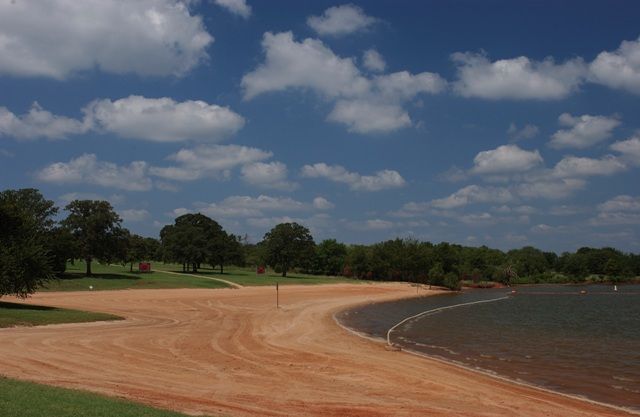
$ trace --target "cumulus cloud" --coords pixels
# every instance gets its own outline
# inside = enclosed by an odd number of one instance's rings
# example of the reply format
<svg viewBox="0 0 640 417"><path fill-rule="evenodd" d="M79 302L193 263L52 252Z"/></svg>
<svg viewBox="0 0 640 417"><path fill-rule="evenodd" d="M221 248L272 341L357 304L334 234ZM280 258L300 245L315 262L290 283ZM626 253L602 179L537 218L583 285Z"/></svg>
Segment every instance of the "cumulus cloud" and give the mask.
<svg viewBox="0 0 640 417"><path fill-rule="evenodd" d="M596 226L611 225L625 225L640 224L640 197L635 197L628 195L619 195L603 203L598 206L598 215L590 220L591 224Z"/></svg>
<svg viewBox="0 0 640 417"><path fill-rule="evenodd" d="M348 127L348 131L365 134L372 133L386 133L413 125L411 119L408 113L399 105L394 103L380 102L375 102L365 99L358 99L354 100L339 100L327 118L330 121L344 124Z"/></svg>
<svg viewBox="0 0 640 417"><path fill-rule="evenodd" d="M65 138L70 135L81 134L87 132L90 127L86 122L63 116L55 115L50 112L45 110L35 101L31 107L28 113L20 116L14 114L5 107L0 107L0 136L5 136L21 140L30 140L42 138L53 140Z"/></svg>
<svg viewBox="0 0 640 417"><path fill-rule="evenodd" d="M386 63L382 55L374 49L367 49L363 54L363 64L365 68L371 71L380 72L384 71L386 68Z"/></svg>
<svg viewBox="0 0 640 417"><path fill-rule="evenodd" d="M470 172L477 174L497 174L521 172L530 170L542 164L543 160L538 150L532 151L523 150L516 145L502 145L495 149L478 153L474 159L474 165Z"/></svg>
<svg viewBox="0 0 640 417"><path fill-rule="evenodd" d="M265 53L265 62L256 69L244 76L241 83L244 90L244 99L251 99L258 95L269 92L297 88L310 89L326 97L349 96L357 95L367 91L369 87L369 81L361 75L353 60L349 58L341 58L335 54L319 40L309 38L299 42L294 41L292 32L286 32L274 34L268 31L263 37L262 46Z"/></svg>
<svg viewBox="0 0 640 417"><path fill-rule="evenodd" d="M640 95L640 39L632 41L623 41L618 49L612 52L602 51L589 66L591 81L613 88L625 90Z"/></svg>
<svg viewBox="0 0 640 417"><path fill-rule="evenodd" d="M431 207L439 209L449 209L461 207L474 203L496 203L500 204L512 201L514 197L508 189L501 187L484 187L476 185L469 185L444 198L435 199L430 202Z"/></svg>
<svg viewBox="0 0 640 417"><path fill-rule="evenodd" d="M140 96L131 96L117 100L103 99L95 100L83 108L84 119L75 119L53 114L34 103L28 113L18 116L4 107L0 107L0 134L22 140L43 138L48 139L62 139L69 136L91 132L110 133L125 138L146 140L159 142L198 141L217 142L237 132L245 123L244 118L228 108L200 101L187 100L179 103L167 97L159 98L148 98Z"/></svg>
<svg viewBox="0 0 640 417"><path fill-rule="evenodd" d="M336 206L324 197L315 197L313 201L313 207L319 210L328 210L332 209Z"/></svg>
<svg viewBox="0 0 640 417"><path fill-rule="evenodd" d="M302 177L313 178L325 178L331 181L346 184L353 190L364 191L378 191L386 189L403 187L406 183L402 177L397 171L391 170L381 170L370 176L348 171L343 167L339 165L329 165L325 163L315 163L317 164L303 166L301 173Z"/></svg>
<svg viewBox="0 0 640 417"><path fill-rule="evenodd" d="M206 49L213 41L213 37L207 32L200 17L192 14L185 2L174 0L141 0L124 2L115 0L87 1L50 0L44 5L38 2L20 1L0 1L0 73L16 76L45 77L64 79L75 73L96 69L117 74L133 73L145 76L183 75L208 57Z"/></svg>
<svg viewBox="0 0 640 417"><path fill-rule="evenodd" d="M274 154L256 148L234 145L202 145L192 149L185 148L169 156L169 160L176 162L176 166L162 167L151 167L149 171L152 175L175 181L190 181L206 177L214 177L225 176L226 171L240 166L257 162L270 158Z"/></svg>
<svg viewBox="0 0 640 417"><path fill-rule="evenodd" d="M267 163L259 162L255 162L242 167L241 171L243 180L247 183L258 187L286 191L291 191L297 188L298 184L287 180L288 171L286 165L280 162L273 162Z"/></svg>
<svg viewBox="0 0 640 417"><path fill-rule="evenodd" d="M149 191L152 187L152 182L148 175L148 164L143 161L134 161L128 165L122 166L109 162L99 161L95 154L84 154L67 162L58 162L50 165L37 172L36 177L39 181L57 184L87 184L120 189L130 191Z"/></svg>
<svg viewBox="0 0 640 417"><path fill-rule="evenodd" d="M320 35L341 36L365 30L377 22L377 19L366 15L363 9L353 4L344 4L346 5L334 6L326 9L322 15L308 17L307 24L316 32Z"/></svg>
<svg viewBox="0 0 640 417"><path fill-rule="evenodd" d="M511 123L507 131L508 136L510 137L512 141L517 141L529 139L533 138L537 136L539 132L538 126L531 124L525 124L522 128L518 128L515 123Z"/></svg>
<svg viewBox="0 0 640 417"><path fill-rule="evenodd" d="M394 227L394 223L386 220L378 219L369 219L371 220L348 222L347 225L351 230L358 231L382 231L391 229Z"/></svg>
<svg viewBox="0 0 640 417"><path fill-rule="evenodd" d="M291 32L273 34L268 32L264 35L262 44L265 54L265 61L254 70L243 77L242 84L245 99L251 99L263 93L293 89L299 89L313 91L324 99L334 103L334 107L328 117L329 121L345 124L350 131L358 133L384 133L412 125L411 118L403 106L418 94L434 94L442 91L448 83L437 74L426 72L415 74L404 71L367 78L358 69L353 58L342 58L338 56L322 42L316 39L306 39L300 42L295 41Z"/></svg>
<svg viewBox="0 0 640 417"><path fill-rule="evenodd" d="M218 202L208 203L197 203L195 206L196 210L213 217L222 218L261 218L274 213L306 212L316 210L327 210L326 202L330 204L326 199L323 207L318 207L317 198L309 203L302 202L288 197L277 197L265 195L259 195L258 197L244 196L230 196ZM188 210L182 208L179 210Z"/></svg>
<svg viewBox="0 0 640 417"><path fill-rule="evenodd" d="M611 149L618 152L622 154L622 159L634 165L640 165L640 137L633 137L623 141L618 141L614 143L610 146Z"/></svg>
<svg viewBox="0 0 640 417"><path fill-rule="evenodd" d="M459 94L465 97L475 97L487 99L525 99L552 100L564 98L577 89L582 82L586 74L586 67L581 59L569 60L561 64L556 64L552 58L548 58L542 61L533 61L524 56L511 59L504 59L491 62L486 55L468 52L452 54L451 58L457 66L458 79L454 84L454 90Z"/></svg>
<svg viewBox="0 0 640 417"><path fill-rule="evenodd" d="M607 155L598 159L583 157L568 156L559 161L554 168L552 175L557 177L564 178L596 176L609 176L627 170L626 164L616 157L611 155Z"/></svg>
<svg viewBox="0 0 640 417"><path fill-rule="evenodd" d="M622 123L615 117L583 115L575 117L567 113L563 113L558 118L560 125L570 128L560 130L553 134L552 138L548 145L554 148L576 148L581 149L589 147L601 142L611 137L613 130Z"/></svg>
<svg viewBox="0 0 640 417"><path fill-rule="evenodd" d="M140 222L148 219L150 215L149 211L145 209L127 209L119 211L119 213L123 221L128 222Z"/></svg>
<svg viewBox="0 0 640 417"><path fill-rule="evenodd" d="M246 19L250 17L252 11L250 6L247 4L246 0L213 0L216 4L224 8L233 14L238 15Z"/></svg>
<svg viewBox="0 0 640 417"><path fill-rule="evenodd" d="M545 179L534 182L524 183L518 184L513 187L516 194L524 198L531 199L543 198L544 199L560 199L565 198L570 195L579 190L584 189L586 183L584 180L576 178L564 178L562 179Z"/></svg>
<svg viewBox="0 0 640 417"><path fill-rule="evenodd" d="M116 134L124 138L141 139L160 142L172 142L192 140L215 142L219 141L241 129L244 124L244 118L228 108L200 101L189 100L181 102L177 102L170 98L149 98L133 95L125 98L113 101L109 99L96 100L88 105L84 110L90 123L98 129Z"/></svg>

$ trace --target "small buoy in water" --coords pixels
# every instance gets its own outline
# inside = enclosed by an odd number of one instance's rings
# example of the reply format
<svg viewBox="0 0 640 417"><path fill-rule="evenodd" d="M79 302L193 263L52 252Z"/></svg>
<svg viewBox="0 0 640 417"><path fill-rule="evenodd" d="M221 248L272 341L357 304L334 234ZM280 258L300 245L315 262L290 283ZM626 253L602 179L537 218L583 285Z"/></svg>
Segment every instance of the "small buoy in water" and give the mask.
<svg viewBox="0 0 640 417"><path fill-rule="evenodd" d="M613 289L616 293L618 291L617 286L618 285L614 285L614 289Z"/></svg>
<svg viewBox="0 0 640 417"><path fill-rule="evenodd" d="M511 291L511 294L516 294L517 292L515 289Z"/></svg>
<svg viewBox="0 0 640 417"><path fill-rule="evenodd" d="M93 290L93 286L91 284L89 287L90 290Z"/></svg>
<svg viewBox="0 0 640 417"><path fill-rule="evenodd" d="M586 290L582 290L581 289L580 294L584 294L583 295L587 293L587 291Z"/></svg>

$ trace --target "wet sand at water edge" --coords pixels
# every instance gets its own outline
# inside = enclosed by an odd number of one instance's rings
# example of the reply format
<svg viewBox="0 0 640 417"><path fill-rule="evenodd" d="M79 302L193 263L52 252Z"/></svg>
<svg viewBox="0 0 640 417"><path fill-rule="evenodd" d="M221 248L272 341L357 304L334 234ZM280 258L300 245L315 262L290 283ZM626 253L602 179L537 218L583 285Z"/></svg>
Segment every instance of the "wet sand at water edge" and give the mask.
<svg viewBox="0 0 640 417"><path fill-rule="evenodd" d="M346 284L280 287L280 309L275 308L275 290L271 287L209 290L197 289L141 290L35 294L27 303L110 313L125 317L123 321L0 329L0 374L8 377L71 388L82 389L196 415L223 416L582 416L625 416L625 412L548 392L503 381L441 362L385 349L384 344L358 337L338 325L333 317L336 312L358 304L415 296L415 287L397 284Z"/></svg>

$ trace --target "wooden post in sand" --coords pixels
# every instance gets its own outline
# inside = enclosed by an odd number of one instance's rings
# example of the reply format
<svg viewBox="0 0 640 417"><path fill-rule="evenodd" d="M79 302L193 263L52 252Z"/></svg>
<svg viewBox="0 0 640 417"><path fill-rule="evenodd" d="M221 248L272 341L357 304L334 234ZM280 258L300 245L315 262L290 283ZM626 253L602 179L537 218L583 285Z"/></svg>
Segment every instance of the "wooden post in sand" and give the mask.
<svg viewBox="0 0 640 417"><path fill-rule="evenodd" d="M277 310L279 307L279 286L277 281L276 283L276 304Z"/></svg>

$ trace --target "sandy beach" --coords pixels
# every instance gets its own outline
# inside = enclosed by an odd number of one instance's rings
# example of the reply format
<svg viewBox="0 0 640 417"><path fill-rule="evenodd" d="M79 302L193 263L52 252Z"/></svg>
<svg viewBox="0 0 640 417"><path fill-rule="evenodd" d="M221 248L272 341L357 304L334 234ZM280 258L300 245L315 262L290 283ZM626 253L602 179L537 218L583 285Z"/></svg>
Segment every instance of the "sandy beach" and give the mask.
<svg viewBox="0 0 640 417"><path fill-rule="evenodd" d="M415 296L415 289L405 284L339 284L318 286L280 286L280 310L275 307L275 290L271 287L252 287L218 290L187 289L169 290L135 290L75 293L40 293L29 299L28 303L111 313L125 317L124 321L0 329L0 374L14 378L97 392L196 415L228 416L621 416L630 414L583 401L499 380L437 361L418 357L402 352L387 351L382 344L356 336L338 325L333 318L334 313L356 304Z"/></svg>

